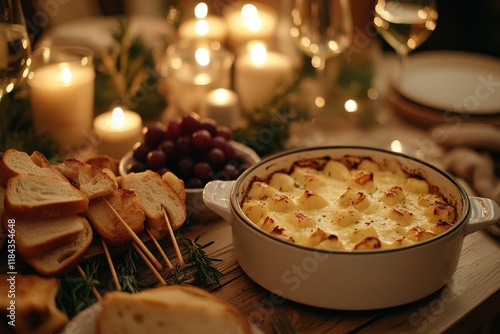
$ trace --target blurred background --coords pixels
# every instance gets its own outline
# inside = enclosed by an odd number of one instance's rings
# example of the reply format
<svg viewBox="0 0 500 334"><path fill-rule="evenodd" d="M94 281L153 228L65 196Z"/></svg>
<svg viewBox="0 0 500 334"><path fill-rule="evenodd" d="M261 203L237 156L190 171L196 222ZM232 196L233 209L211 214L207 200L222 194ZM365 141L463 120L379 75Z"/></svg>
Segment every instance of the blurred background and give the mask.
<svg viewBox="0 0 500 334"><path fill-rule="evenodd" d="M420 52L428 50L457 50L475 52L500 57L500 0L437 0L439 16L437 28L429 39L414 52ZM141 0L21 0L27 21L28 28L32 41L36 42L45 29L49 29L53 26L85 16L98 15L115 15L119 14L132 15L139 15L166 16L169 6L186 6L195 1ZM353 16L363 19L372 16L373 0L350 0ZM215 0L206 2L221 11L225 6L230 6L236 0ZM260 1L274 7L279 10L291 0L274 0ZM381 40L384 51L392 52L392 48Z"/></svg>

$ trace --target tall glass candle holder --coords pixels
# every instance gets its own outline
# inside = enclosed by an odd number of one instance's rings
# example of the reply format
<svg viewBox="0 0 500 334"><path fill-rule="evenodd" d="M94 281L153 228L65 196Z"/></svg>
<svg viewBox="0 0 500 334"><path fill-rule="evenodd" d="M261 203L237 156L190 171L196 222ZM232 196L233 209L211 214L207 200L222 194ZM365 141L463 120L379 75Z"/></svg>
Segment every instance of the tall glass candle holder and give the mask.
<svg viewBox="0 0 500 334"><path fill-rule="evenodd" d="M196 113L203 114L205 97L208 91L217 88L230 88L231 84L231 70L234 60L234 55L222 47L220 42L203 40L195 41L182 40L178 42L170 45L167 50L164 66L164 74L166 77L168 94L167 98L170 104L174 106L178 114L183 114Z"/></svg>
<svg viewBox="0 0 500 334"><path fill-rule="evenodd" d="M93 51L87 48L78 46L52 46L36 49L32 55L31 71L28 82L30 89L30 95L35 131L39 134L47 133L60 143L62 150L76 149L82 142L87 142L92 127L94 104L94 96L95 76Z"/></svg>

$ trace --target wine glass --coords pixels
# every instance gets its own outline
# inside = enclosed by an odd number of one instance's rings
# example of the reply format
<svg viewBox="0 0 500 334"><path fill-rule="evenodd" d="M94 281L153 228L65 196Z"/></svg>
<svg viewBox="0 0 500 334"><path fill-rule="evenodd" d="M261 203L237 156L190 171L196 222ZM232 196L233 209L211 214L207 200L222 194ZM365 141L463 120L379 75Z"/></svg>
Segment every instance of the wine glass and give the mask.
<svg viewBox="0 0 500 334"><path fill-rule="evenodd" d="M2 0L0 3L0 102L7 93L11 92L18 83L28 76L31 48L20 0Z"/></svg>
<svg viewBox="0 0 500 334"><path fill-rule="evenodd" d="M311 64L316 70L315 84L320 86L314 89L314 94L318 94L314 99L314 106L321 108L327 104L326 100L329 94L328 90L333 88L335 79L326 73L325 68L328 60L341 54L351 43L353 27L351 14L349 0L294 0L292 5L291 16L291 26L290 33L296 44L302 52L311 57Z"/></svg>
<svg viewBox="0 0 500 334"><path fill-rule="evenodd" d="M402 70L407 57L411 51L415 49L427 40L436 27L436 22L438 17L435 0L378 0L375 6L374 24L379 34L392 46L399 56L400 62L400 77L402 74Z"/></svg>

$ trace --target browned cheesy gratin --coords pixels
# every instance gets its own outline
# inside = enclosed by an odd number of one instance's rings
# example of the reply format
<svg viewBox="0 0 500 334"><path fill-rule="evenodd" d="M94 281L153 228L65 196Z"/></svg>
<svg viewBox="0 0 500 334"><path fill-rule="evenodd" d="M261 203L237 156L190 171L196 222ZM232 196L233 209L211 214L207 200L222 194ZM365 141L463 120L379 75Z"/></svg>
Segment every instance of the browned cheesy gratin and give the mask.
<svg viewBox="0 0 500 334"><path fill-rule="evenodd" d="M455 223L456 211L428 182L420 177L406 173L394 159L380 164L366 158L347 156L338 160L331 160L327 158L298 161L287 171L274 172L267 180L252 180L242 204L243 213L255 224L267 232L297 244L325 249L358 250L392 248L416 243L433 237L447 230Z"/></svg>

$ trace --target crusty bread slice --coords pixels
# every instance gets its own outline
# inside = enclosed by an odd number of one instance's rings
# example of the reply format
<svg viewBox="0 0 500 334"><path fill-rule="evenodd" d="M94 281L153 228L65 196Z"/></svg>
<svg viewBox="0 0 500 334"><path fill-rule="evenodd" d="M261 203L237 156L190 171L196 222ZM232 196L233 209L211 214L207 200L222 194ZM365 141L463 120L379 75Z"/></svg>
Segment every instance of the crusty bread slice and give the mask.
<svg viewBox="0 0 500 334"><path fill-rule="evenodd" d="M68 322L68 317L57 308L55 300L59 287L59 280L56 278L47 278L36 275L15 275L15 327L8 326L15 329L15 333L40 334L55 333L59 333ZM7 280L11 275L0 275L1 284L0 285L0 307L4 314L10 305L10 300L8 297L10 286ZM7 318L3 316L2 323L5 323Z"/></svg>
<svg viewBox="0 0 500 334"><path fill-rule="evenodd" d="M185 188L184 181L176 176L175 174L169 171L162 175L163 180L164 180L170 184L177 192L183 201L185 201L186 197L186 192Z"/></svg>
<svg viewBox="0 0 500 334"><path fill-rule="evenodd" d="M179 195L170 184L163 180L161 176L152 170L147 170L139 173L129 173L121 178L121 187L125 189L134 189L137 193L145 209L146 221L146 226L151 232L155 238L160 239L168 233L168 227L163 212L165 207L172 229L175 230L182 226L186 218L186 209L185 204Z"/></svg>
<svg viewBox="0 0 500 334"><path fill-rule="evenodd" d="M0 162L0 184L7 185L8 179L16 175L23 174L30 174L63 177L55 168L54 169L44 155L37 151L34 151L31 156L24 152L13 149L8 149L4 154Z"/></svg>
<svg viewBox="0 0 500 334"><path fill-rule="evenodd" d="M90 199L96 198L112 194L118 187L116 181L98 167L75 159L68 159L56 167L72 184L86 195Z"/></svg>
<svg viewBox="0 0 500 334"><path fill-rule="evenodd" d="M71 185L68 181L56 176L47 176L28 174L20 174L10 178L7 185L6 195L4 204L6 212L14 219L31 219L52 218L81 213L87 210L89 201L87 197L80 191Z"/></svg>
<svg viewBox="0 0 500 334"><path fill-rule="evenodd" d="M91 242L93 234L90 224L85 220L85 225L83 230L79 234L77 238L74 242L67 244L52 251L35 256L24 257L19 254L21 259L29 265L40 274L46 276L61 276L70 272L77 266Z"/></svg>
<svg viewBox="0 0 500 334"><path fill-rule="evenodd" d="M104 201L108 201L111 205L132 230L136 234L140 234L144 229L144 225L145 217L144 208L136 192L131 189L118 189L112 196L98 198L90 201L89 208L85 214L97 234L108 244L115 246L123 245L131 241L132 237L114 213Z"/></svg>
<svg viewBox="0 0 500 334"><path fill-rule="evenodd" d="M78 215L72 215L55 218L39 219L35 220L15 219L15 229L16 251L23 257L35 256L39 254L45 253L53 250L75 241L80 233L85 227L85 218ZM2 219L3 228L7 229L8 215Z"/></svg>
<svg viewBox="0 0 500 334"><path fill-rule="evenodd" d="M102 169L106 169L111 171L114 175L118 175L118 166L119 162L113 158L107 155L98 155L90 158L86 160L86 163L96 166Z"/></svg>
<svg viewBox="0 0 500 334"><path fill-rule="evenodd" d="M144 333L155 334L166 333L187 334L210 333L242 334L251 333L251 327L249 321L235 307L203 289L192 286L171 285L145 290L135 294L117 291L107 293L103 298L102 310L97 317L97 334L112 333Z"/></svg>

